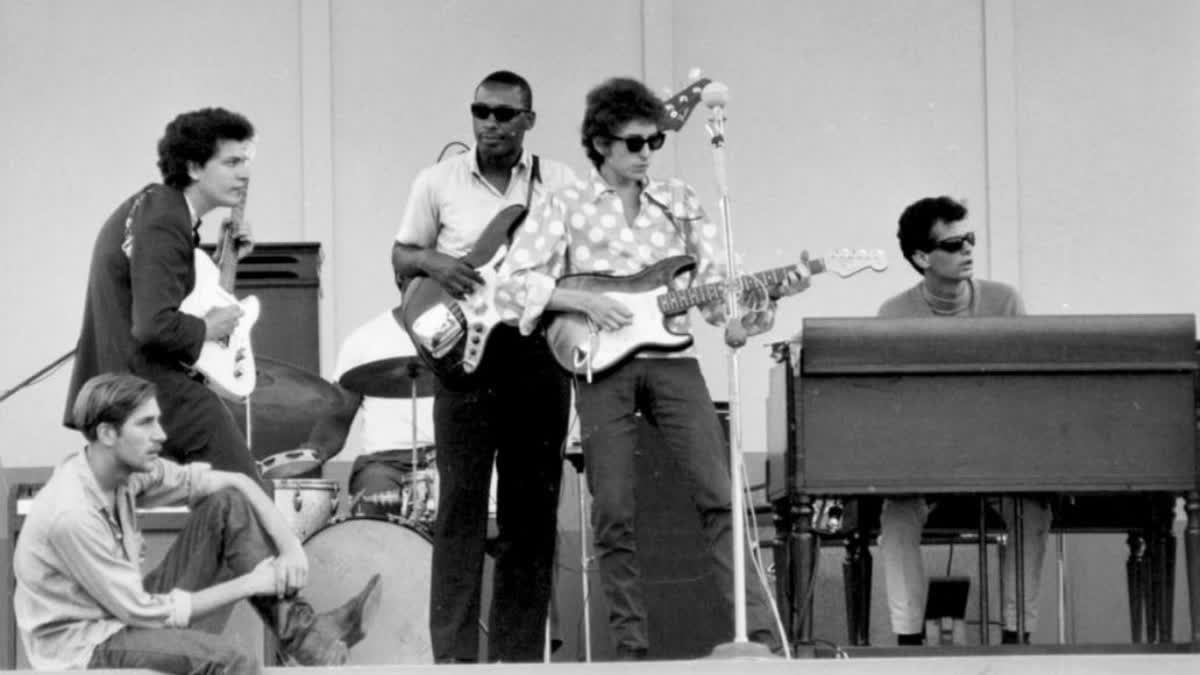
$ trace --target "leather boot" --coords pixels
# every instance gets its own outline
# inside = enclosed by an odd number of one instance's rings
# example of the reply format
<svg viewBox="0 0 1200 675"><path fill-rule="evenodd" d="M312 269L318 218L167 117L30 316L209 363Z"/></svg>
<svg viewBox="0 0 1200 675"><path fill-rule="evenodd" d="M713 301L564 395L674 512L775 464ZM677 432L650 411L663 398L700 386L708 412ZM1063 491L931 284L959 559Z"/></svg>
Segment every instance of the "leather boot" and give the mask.
<svg viewBox="0 0 1200 675"><path fill-rule="evenodd" d="M339 607L316 615L310 604L301 598L280 603L276 626L282 650L290 665L318 666L343 665L347 661L349 648L360 641L365 635L362 625L364 607L378 591L381 577L377 573L367 583L363 590Z"/></svg>

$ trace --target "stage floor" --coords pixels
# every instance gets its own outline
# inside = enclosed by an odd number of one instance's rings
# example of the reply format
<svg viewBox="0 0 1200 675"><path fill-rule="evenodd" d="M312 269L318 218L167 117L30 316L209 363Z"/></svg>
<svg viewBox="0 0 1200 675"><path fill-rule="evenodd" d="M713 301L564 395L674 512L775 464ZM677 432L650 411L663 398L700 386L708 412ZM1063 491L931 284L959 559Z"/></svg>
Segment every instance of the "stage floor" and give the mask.
<svg viewBox="0 0 1200 675"><path fill-rule="evenodd" d="M911 674L916 675L1138 675L1149 672L1164 673L1200 673L1200 654L1143 654L1064 654L897 657L753 661L737 660L655 661L637 663L444 665L351 666L339 668L296 668L272 667L264 669L264 675L332 675L337 672L355 675L378 675L420 673L435 673L439 675L477 675L488 672L501 673L529 672L550 675L594 675L640 673L652 675L731 675L751 672L764 675L790 675L810 673L853 675ZM151 670L113 670L109 671L89 671L100 675L153 675Z"/></svg>

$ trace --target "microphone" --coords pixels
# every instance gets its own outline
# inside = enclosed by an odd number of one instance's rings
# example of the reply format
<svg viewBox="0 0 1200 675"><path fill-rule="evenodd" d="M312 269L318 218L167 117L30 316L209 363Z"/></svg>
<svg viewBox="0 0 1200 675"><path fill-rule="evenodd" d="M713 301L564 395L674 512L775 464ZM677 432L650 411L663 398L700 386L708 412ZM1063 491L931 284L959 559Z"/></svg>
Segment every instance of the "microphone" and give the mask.
<svg viewBox="0 0 1200 675"><path fill-rule="evenodd" d="M723 109L729 101L729 93L728 86L723 83L714 81L705 86L701 93L701 100L709 109Z"/></svg>

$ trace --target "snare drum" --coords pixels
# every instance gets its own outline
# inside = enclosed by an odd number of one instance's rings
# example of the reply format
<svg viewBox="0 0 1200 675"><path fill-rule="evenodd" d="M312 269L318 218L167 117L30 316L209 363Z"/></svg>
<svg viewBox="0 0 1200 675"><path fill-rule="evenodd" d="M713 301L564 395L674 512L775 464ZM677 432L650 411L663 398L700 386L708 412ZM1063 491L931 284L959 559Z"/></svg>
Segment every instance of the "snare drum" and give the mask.
<svg viewBox="0 0 1200 675"><path fill-rule="evenodd" d="M273 481L275 505L283 515L286 522L302 541L329 523L337 509L339 485L336 481L321 479L281 479Z"/></svg>

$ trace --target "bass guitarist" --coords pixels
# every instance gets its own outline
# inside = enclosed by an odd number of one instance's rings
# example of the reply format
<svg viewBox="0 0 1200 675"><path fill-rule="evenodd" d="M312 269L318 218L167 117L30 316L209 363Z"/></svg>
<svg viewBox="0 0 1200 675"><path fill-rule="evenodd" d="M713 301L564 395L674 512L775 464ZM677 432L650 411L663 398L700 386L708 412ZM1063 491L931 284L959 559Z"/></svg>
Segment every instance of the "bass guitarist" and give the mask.
<svg viewBox="0 0 1200 675"><path fill-rule="evenodd" d="M613 78L588 92L581 141L594 168L587 180L554 193L519 227L501 271L500 296L513 299L500 313L524 334L533 334L545 312L584 313L597 330L612 331L628 325L633 315L623 303L597 292L556 286L557 280L570 273L633 275L669 257L689 254L697 260L694 274L678 277L678 285L719 282L725 278L724 246L717 227L706 216L692 188L678 180L663 182L647 177L652 158L664 143L664 104L639 81ZM638 412L656 424L685 481L690 485L727 607L712 607L714 613L731 616L733 593L729 463L723 434L693 349L667 353L645 351L588 381L582 377L577 384L577 407L592 504L592 521L602 585L610 605L610 630L619 659L646 659L650 648L635 539L635 454ZM747 578L749 638L778 648L779 641L765 591L752 573ZM734 325L751 335L766 331L773 321L773 303L763 302ZM766 289L772 299L798 292L807 286L807 279L792 271L778 284ZM701 305L703 316L714 325L724 324L724 302ZM687 315L676 316L675 332L686 332Z"/></svg>
<svg viewBox="0 0 1200 675"><path fill-rule="evenodd" d="M500 326L491 333L482 363L469 379L441 378L435 392L434 414L440 494L434 534L430 612L431 641L436 662L475 662L478 657L478 623L492 461L498 470L497 515L499 529L489 639L489 660L540 661L550 595L562 457L570 403L569 382L553 361L543 337L522 337L512 327ZM469 151L422 170L414 181L393 248L393 265L398 286L417 276L427 276L457 299L473 293L484 280L476 270L461 260L484 234L491 219L510 205L528 205L545 193L575 181L567 165L531 155L523 146L524 135L536 122L529 82L515 73L500 70L485 77L476 88L470 108L476 145Z"/></svg>
<svg viewBox="0 0 1200 675"><path fill-rule="evenodd" d="M64 424L73 429L72 406L83 383L101 373L134 373L156 384L166 437L162 455L181 463L203 461L220 470L238 472L261 480L246 440L226 406L192 369L206 341L225 340L234 330L243 310L235 304L213 308L200 318L179 310L196 283L194 256L202 217L215 208L232 207L244 199L250 175L254 128L244 116L217 107L179 114L166 128L157 148L162 184L150 184L122 202L100 229L92 253L82 323L65 407ZM234 234L237 257L248 254L252 247L248 228Z"/></svg>

